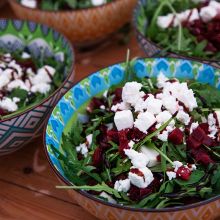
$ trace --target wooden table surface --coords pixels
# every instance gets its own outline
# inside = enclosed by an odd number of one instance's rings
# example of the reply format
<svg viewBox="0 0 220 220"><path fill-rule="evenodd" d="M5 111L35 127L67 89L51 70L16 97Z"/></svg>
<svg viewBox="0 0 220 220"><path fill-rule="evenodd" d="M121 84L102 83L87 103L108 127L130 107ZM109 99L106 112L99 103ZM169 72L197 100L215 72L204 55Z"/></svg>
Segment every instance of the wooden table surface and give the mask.
<svg viewBox="0 0 220 220"><path fill-rule="evenodd" d="M63 220L67 219L80 220L95 220L97 219L84 210L74 201L69 196L66 191L63 191L55 188L59 183L49 164L46 159L43 149L42 137L12 155L5 156L0 158L0 220ZM139 48L135 39L132 35L130 41L127 45L123 45L119 44L118 38L114 37L94 50L76 54L76 69L75 82L93 72L116 62L124 61L125 59L127 48L130 48L132 56L143 56L143 54ZM0 17L15 18L14 14L10 9L8 5L6 5L0 9Z"/></svg>

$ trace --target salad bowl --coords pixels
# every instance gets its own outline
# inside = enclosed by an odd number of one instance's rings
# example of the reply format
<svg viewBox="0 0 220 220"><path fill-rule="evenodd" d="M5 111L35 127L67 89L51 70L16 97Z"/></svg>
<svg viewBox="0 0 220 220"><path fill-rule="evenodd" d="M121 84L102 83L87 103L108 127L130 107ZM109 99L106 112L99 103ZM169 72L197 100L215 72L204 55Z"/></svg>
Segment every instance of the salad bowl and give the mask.
<svg viewBox="0 0 220 220"><path fill-rule="evenodd" d="M62 79L54 90L47 96L33 103L28 104L27 106L21 109L20 108L13 112L3 115L1 111L0 128L0 155L3 155L11 153L19 149L34 139L42 134L42 130L46 120L47 119L52 108L57 101L73 84L74 72L74 55L72 47L65 37L64 37L54 30L44 25L41 25L30 21L14 20L10 20L0 19L0 48L1 52L6 53L9 58L13 54L17 54L21 52L25 49L29 52L29 56L26 52L27 58L32 57L35 61L43 59L48 60L53 59L57 65L61 65L64 71L60 72L57 69L58 74ZM20 67L13 60L15 68ZM4 67L3 61L1 60L1 68ZM3 69L1 69L1 74L3 73ZM1 109L2 108L3 103L1 102ZM1 55L1 59L5 56ZM1 95L1 100L4 99ZM3 83L2 78L1 79L1 83ZM15 93L16 96L20 95ZM62 58L66 57L65 60Z"/></svg>
<svg viewBox="0 0 220 220"><path fill-rule="evenodd" d="M62 136L70 132L72 124L76 123L76 120L86 121L88 117L85 109L89 101L94 97L108 90L110 87L120 85L125 78L126 70L126 63L119 63L106 68L92 74L75 85L63 96L53 110L45 129L44 138L44 145L46 154L49 162L53 170L60 181L68 187L74 185L71 177L66 175L62 165L63 161L61 160L62 156L69 152L61 147ZM121 220L158 219L168 220L175 219L186 220L207 219L214 220L219 218L220 202L220 196L218 195L206 200L176 207L155 209L151 208L138 208L115 204L114 202L110 203L105 200L101 200L83 190L74 190L69 188L68 192L75 201L86 210L100 219L111 220ZM156 77L161 71L167 77L171 78L174 77L183 80L194 80L203 83L207 83L220 90L219 78L220 74L219 70L209 65L190 60L171 58L145 58L134 60L132 67L132 72L139 78L150 77ZM57 154L60 150L63 154Z"/></svg>
<svg viewBox="0 0 220 220"><path fill-rule="evenodd" d="M191 35L187 34L184 35L184 41L191 41L191 40L195 42L196 37L198 37L196 41L196 45L201 45L197 47L197 46L190 47L190 45L186 46L185 51L189 50L192 51L198 51L195 53L191 53L182 51L170 49L164 47L172 44L173 45L177 45L176 40L178 37L173 41L169 41L167 45L163 46L159 43L165 39L164 35L160 42L157 42L149 36L151 25L152 25L150 19L147 14L145 10L149 7L151 0L139 0L134 11L133 16L133 24L135 31L137 40L142 50L145 52L146 56L151 57L163 56L164 57L168 56L170 57L196 60L213 66L219 68L219 62L217 57L203 57L205 45L207 40L203 38L203 34L206 35L206 33L201 33L202 40L200 40L198 36L193 32ZM164 33L169 29L159 29L157 31L160 35L160 31ZM210 35L207 30L207 35L208 37L216 34L210 32ZM192 9L189 9L184 8L182 14ZM191 29L198 29L199 25L200 24L196 25ZM207 51L211 53L209 54L214 54L218 52L218 51L213 52ZM173 36L178 32L178 29L173 34ZM203 1L197 1L198 4L200 4ZM195 23L191 23L194 25L197 21L199 24L198 20L195 20ZM185 30L189 27L188 26L183 32L189 32ZM190 0L187 2L194 2ZM185 28L184 24L181 26ZM167 37L169 32L167 31ZM153 13L152 17L155 15ZM158 28L158 23L156 27ZM172 28L171 26L167 28ZM214 30L209 29L212 31ZM198 6L201 7L203 6ZM174 27L177 28L179 27Z"/></svg>
<svg viewBox="0 0 220 220"><path fill-rule="evenodd" d="M133 9L136 3L136 0L119 0L113 1L97 7L76 10L58 11L49 11L37 9L31 9L22 5L16 0L11 0L10 3L12 8L17 16L22 19L27 19L42 23L52 27L56 29L63 34L72 42L80 46L92 44L102 40L106 38L110 34L115 32L122 27L125 23L129 21L132 15Z"/></svg>

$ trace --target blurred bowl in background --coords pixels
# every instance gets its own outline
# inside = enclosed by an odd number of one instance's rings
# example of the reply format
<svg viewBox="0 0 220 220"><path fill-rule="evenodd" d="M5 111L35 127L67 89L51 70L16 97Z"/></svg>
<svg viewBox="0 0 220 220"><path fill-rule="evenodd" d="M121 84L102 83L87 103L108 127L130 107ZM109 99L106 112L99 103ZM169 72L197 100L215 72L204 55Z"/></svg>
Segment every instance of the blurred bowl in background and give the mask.
<svg viewBox="0 0 220 220"><path fill-rule="evenodd" d="M26 19L45 24L54 28L63 34L72 42L80 46L93 44L102 40L106 38L111 34L115 32L119 29L131 19L133 10L137 1L135 0L115 0L109 3L99 6L91 8L77 10L61 11L48 11L37 9L33 9L26 7L22 5L16 0L9 0L12 8L17 17L21 19Z"/></svg>
<svg viewBox="0 0 220 220"><path fill-rule="evenodd" d="M24 48L28 48L32 56L36 59L40 59L44 57L48 58L53 57L58 62L62 62L65 69L61 74L64 74L64 81L60 87L48 97L37 104L27 108L23 111L6 116L0 119L0 155L12 153L31 141L43 133L43 128L52 108L63 94L72 86L74 77L74 53L71 45L66 38L61 35L56 31L44 25L38 24L30 21L12 20L0 19L0 50L9 53L20 51L23 51ZM63 55L65 58L63 61Z"/></svg>

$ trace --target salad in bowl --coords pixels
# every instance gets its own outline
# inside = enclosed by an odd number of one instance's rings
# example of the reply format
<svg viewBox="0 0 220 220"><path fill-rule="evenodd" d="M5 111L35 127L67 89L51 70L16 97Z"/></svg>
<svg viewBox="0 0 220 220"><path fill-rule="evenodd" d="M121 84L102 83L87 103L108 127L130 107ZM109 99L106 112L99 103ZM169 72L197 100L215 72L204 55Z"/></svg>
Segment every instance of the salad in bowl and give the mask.
<svg viewBox="0 0 220 220"><path fill-rule="evenodd" d="M147 54L151 55L155 55L159 53L166 54L168 53L174 56L185 57L192 57L199 60L208 61L208 60L217 61L220 55L219 40L218 38L219 34L219 26L220 2L216 0L185 0L181 1L177 0L166 0L162 1L158 0L146 0L142 1L139 1L136 10L135 9L134 21L139 42Z"/></svg>
<svg viewBox="0 0 220 220"><path fill-rule="evenodd" d="M85 207L92 201L93 209L109 206L107 210L115 214L115 219L127 219L123 216L132 216L132 210L148 220L162 215L166 220L176 211L181 218L184 214L197 220L198 215L192 214L193 207L203 207L204 210L213 208L212 217L218 216L219 208L211 206L219 201L220 185L220 153L219 149L220 93L214 85L218 87L217 78L218 71L209 66L187 60L167 59L141 59L112 66L92 75L72 88L56 106L48 122L46 133L46 150L49 160L58 175L68 186L56 186L60 189L68 189L78 200L79 204ZM106 217L107 211L100 214L96 211L95 215L102 219L111 219ZM56 120L55 116L58 110L62 112L62 119ZM80 194L74 193L71 189L77 190ZM120 212L126 213L120 216Z"/></svg>

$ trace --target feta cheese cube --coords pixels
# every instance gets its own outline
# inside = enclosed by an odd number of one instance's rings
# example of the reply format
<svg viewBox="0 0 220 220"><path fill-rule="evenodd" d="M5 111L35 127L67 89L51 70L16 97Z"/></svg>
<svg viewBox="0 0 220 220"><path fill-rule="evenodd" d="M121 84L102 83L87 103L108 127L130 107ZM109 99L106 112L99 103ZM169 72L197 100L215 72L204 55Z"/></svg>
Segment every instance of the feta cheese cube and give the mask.
<svg viewBox="0 0 220 220"><path fill-rule="evenodd" d="M102 194L101 192L99 196L105 199L107 199L108 202L113 204L117 204L116 200L113 199L112 196L111 196L108 194L104 192L102 192Z"/></svg>
<svg viewBox="0 0 220 220"><path fill-rule="evenodd" d="M0 89L1 89L7 85L10 81L10 79L6 76L8 75L2 74L0 76Z"/></svg>
<svg viewBox="0 0 220 220"><path fill-rule="evenodd" d="M167 171L166 173L168 177L169 180L175 179L176 177L176 173L172 171Z"/></svg>
<svg viewBox="0 0 220 220"><path fill-rule="evenodd" d="M27 7L32 8L37 8L37 1L35 0L21 0L21 4Z"/></svg>
<svg viewBox="0 0 220 220"><path fill-rule="evenodd" d="M135 144L135 142L131 140L128 144L129 147L132 148L133 148L134 144Z"/></svg>
<svg viewBox="0 0 220 220"><path fill-rule="evenodd" d="M172 114L176 113L178 111L179 107L178 103L174 97L170 95L166 96L165 95L162 99L162 103L165 108Z"/></svg>
<svg viewBox="0 0 220 220"><path fill-rule="evenodd" d="M114 185L114 189L118 191L119 192L125 192L125 193L129 191L130 187L130 179L126 179L124 180L120 180L116 181Z"/></svg>
<svg viewBox="0 0 220 220"><path fill-rule="evenodd" d="M190 127L190 135L192 133L194 129L196 129L199 125L199 123L197 122L193 122Z"/></svg>
<svg viewBox="0 0 220 220"><path fill-rule="evenodd" d="M102 5L106 3L106 0L91 0L93 6L98 6Z"/></svg>
<svg viewBox="0 0 220 220"><path fill-rule="evenodd" d="M218 13L216 9L213 7L209 5L205 7L202 7L200 11L200 15L201 19L205 22L209 22L210 21L217 16Z"/></svg>
<svg viewBox="0 0 220 220"><path fill-rule="evenodd" d="M161 71L157 77L157 87L159 88L163 88L168 80L169 80Z"/></svg>
<svg viewBox="0 0 220 220"><path fill-rule="evenodd" d="M32 86L31 88L31 92L36 93L38 92L42 94L45 94L49 92L51 87L49 84L45 83L39 83L37 84Z"/></svg>
<svg viewBox="0 0 220 220"><path fill-rule="evenodd" d="M178 120L186 125L188 125L190 123L191 117L188 115L190 114L188 114L182 110L180 110L177 115L176 117Z"/></svg>
<svg viewBox="0 0 220 220"><path fill-rule="evenodd" d="M147 111L155 115L160 113L162 111L161 109L162 105L162 101L158 99L155 99L154 97L151 97L147 98L145 102L146 102Z"/></svg>
<svg viewBox="0 0 220 220"><path fill-rule="evenodd" d="M90 146L92 144L93 134L90 134L86 136L86 141L88 142L88 146Z"/></svg>
<svg viewBox="0 0 220 220"><path fill-rule="evenodd" d="M122 103L119 103L115 105L114 104L111 108L111 111L115 112L119 110L130 110L130 104L124 102L120 102Z"/></svg>
<svg viewBox="0 0 220 220"><path fill-rule="evenodd" d="M156 119L152 113L148 112L143 112L145 113L139 113L139 114L137 118L134 123L134 126L144 133L147 133L147 131L156 121Z"/></svg>
<svg viewBox="0 0 220 220"><path fill-rule="evenodd" d="M168 111L164 111L160 113L156 116L156 121L161 125L165 123L170 119L172 118L172 116Z"/></svg>
<svg viewBox="0 0 220 220"><path fill-rule="evenodd" d="M149 168L145 167L141 168L138 168L139 172L141 172L143 176L139 176L138 174L132 172L132 167L131 170L128 175L128 176L130 180L133 185L139 188L145 188L147 187L153 182L154 178L153 174Z"/></svg>
<svg viewBox="0 0 220 220"><path fill-rule="evenodd" d="M169 27L170 27L170 24L171 26L173 20L175 16L173 14L169 14L165 16L158 16L157 23L158 27L163 28L161 29L165 29Z"/></svg>
<svg viewBox="0 0 220 220"><path fill-rule="evenodd" d="M146 155L149 161L147 165L147 167L151 167L155 166L160 163L158 160L159 153L153 149L149 147L145 146L142 146L140 150L140 152Z"/></svg>
<svg viewBox="0 0 220 220"><path fill-rule="evenodd" d="M128 128L132 128L134 123L133 115L131 111L129 110L122 110L124 111L116 112L116 113L114 117L114 122L116 126L118 131Z"/></svg>
<svg viewBox="0 0 220 220"><path fill-rule="evenodd" d="M85 157L88 155L88 149L85 143L81 144L80 145L76 147L76 151L80 153Z"/></svg>
<svg viewBox="0 0 220 220"><path fill-rule="evenodd" d="M23 52L21 56L22 59L27 59L31 58L30 54L26 53L28 52Z"/></svg>
<svg viewBox="0 0 220 220"><path fill-rule="evenodd" d="M15 100L5 97L0 101L0 108L1 108L9 112L14 112L18 110L18 107L16 103L18 102L18 99L13 99Z"/></svg>
<svg viewBox="0 0 220 220"><path fill-rule="evenodd" d="M168 140L168 136L169 132L167 131L163 131L163 132L157 135L157 138L162 141L165 142Z"/></svg>
<svg viewBox="0 0 220 220"><path fill-rule="evenodd" d="M29 89L24 82L22 80L18 79L16 80L15 80L11 82L7 85L7 89L8 91L12 91L14 89L19 88L24 90L29 91L30 87Z"/></svg>
<svg viewBox="0 0 220 220"><path fill-rule="evenodd" d="M174 160L173 165L174 163L173 168L174 166L174 170L176 173L178 169L183 166L183 163L179 161L175 161Z"/></svg>
<svg viewBox="0 0 220 220"><path fill-rule="evenodd" d="M131 162L133 165L134 166L137 168L141 168L146 167L149 162L149 160L147 156L145 154L141 153L138 152L132 149L125 149L124 151L125 153L131 161Z"/></svg>

